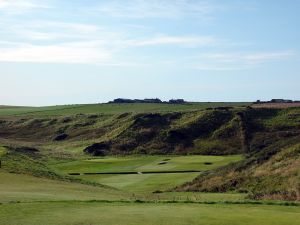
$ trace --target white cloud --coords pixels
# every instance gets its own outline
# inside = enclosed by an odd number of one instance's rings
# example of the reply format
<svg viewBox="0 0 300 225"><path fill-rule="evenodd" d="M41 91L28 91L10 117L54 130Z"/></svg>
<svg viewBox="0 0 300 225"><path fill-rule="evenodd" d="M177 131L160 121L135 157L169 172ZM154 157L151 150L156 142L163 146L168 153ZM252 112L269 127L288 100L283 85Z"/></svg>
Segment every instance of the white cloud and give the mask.
<svg viewBox="0 0 300 225"><path fill-rule="evenodd" d="M13 62L26 62L71 63L87 63L91 64L124 65L124 62L116 62L116 56L122 54L122 50L134 47L140 47L168 45L187 47L197 47L209 46L217 44L217 40L213 38L203 37L188 37L166 36L159 38L152 38L139 40L135 39L122 38L121 36L115 35L113 40L111 35L103 36L99 37L97 36L89 40L79 38L76 42L67 41L62 43L52 44L44 43L38 44L34 44L14 42L0 41L0 61ZM44 33L35 33L28 31L24 35L29 35L32 39L36 39L44 41L49 38L53 38L53 36L48 36ZM132 62L130 63L126 62L125 65L135 65L138 63Z"/></svg>
<svg viewBox="0 0 300 225"><path fill-rule="evenodd" d="M29 41L42 40L50 40L54 41L56 40L61 41L67 39L73 39L71 40L80 39L85 39L87 40L94 39L97 35L105 33L109 33L108 31L98 26L89 24L77 23L54 22L52 21L36 21L34 22L23 22L6 27L3 25L4 29L2 29L2 32L6 32L6 34L13 35L25 39Z"/></svg>
<svg viewBox="0 0 300 225"><path fill-rule="evenodd" d="M293 51L279 51L277 52L264 52L242 53L212 53L202 54L196 57L190 58L187 60L191 61L195 61L198 63L188 63L188 65L197 69L202 70L239 70L252 69L262 65L261 64L289 59L297 54Z"/></svg>
<svg viewBox="0 0 300 225"><path fill-rule="evenodd" d="M219 9L221 7L204 0L133 0L129 1L117 0L107 1L103 3L94 8L97 12L114 17L133 18L180 18L190 16L195 16L199 18L206 19L210 19L212 13Z"/></svg>
<svg viewBox="0 0 300 225"><path fill-rule="evenodd" d="M49 8L49 6L45 4L42 4L41 1L33 0L0 0L0 12L2 12L10 14L19 14L27 12L32 10L39 9L44 8L42 9Z"/></svg>
<svg viewBox="0 0 300 225"><path fill-rule="evenodd" d="M241 55L241 59L248 60L254 62L258 62L262 63L269 60L279 60L288 58L295 55L296 54L292 51L284 51L280 52L269 52L255 53L242 56Z"/></svg>
<svg viewBox="0 0 300 225"><path fill-rule="evenodd" d="M117 60L118 56L122 55L122 51L133 47L137 48L144 47L157 47L159 52L160 46L170 46L188 48L198 48L218 45L223 42L214 37L206 36L191 36L153 35L149 34L150 37L138 38L133 34L129 34L125 32L118 31L114 31L108 28L91 24L79 23L74 23L47 21L26 21L8 26L4 26L4 22L0 23L3 28L0 32L4 38L0 38L0 61L31 62L46 62L77 63L116 64L123 65L124 63ZM136 61L131 63L126 62L126 65L136 65ZM14 37L11 41L9 37ZM89 42L89 46L85 45Z"/></svg>
<svg viewBox="0 0 300 225"><path fill-rule="evenodd" d="M215 38L216 37L202 36L160 36L158 37L150 38L142 40L133 40L128 43L134 46L145 46L166 45L173 45L185 47L196 47L211 46L216 45L221 43L222 41Z"/></svg>
<svg viewBox="0 0 300 225"><path fill-rule="evenodd" d="M111 53L105 49L101 49L97 43L89 42L77 42L79 43L74 43L51 45L46 45L38 46L40 45L22 44L15 44L15 46L5 47L0 48L0 61L7 62L27 62L50 63L85 63L92 64L103 63L111 60Z"/></svg>
<svg viewBox="0 0 300 225"><path fill-rule="evenodd" d="M161 35L152 35L149 37L137 38L133 35L129 35L128 32L114 31L108 28L90 24L76 23L69 23L45 21L40 21L38 22L27 22L6 27L2 31L6 31L6 33L20 37L29 41L41 40L42 41L53 40L64 41L68 39L77 40L93 41L97 40L99 43L100 39L105 45L119 45L118 48L122 48L132 46L140 47L145 46L156 46L169 45L185 47L198 47L229 44L222 40L218 39L212 36L183 36Z"/></svg>
<svg viewBox="0 0 300 225"><path fill-rule="evenodd" d="M82 63L108 65L131 66L154 64L159 65L161 61L167 62L164 66L172 66L172 62L177 65L204 70L225 70L248 69L254 68L267 62L288 59L296 54L292 51L258 52L249 53L245 52L232 52L231 47L235 46L232 42L212 36L190 35L173 35L161 34L159 35L151 33L143 34L143 37L137 35L133 32L118 30L93 24L49 21L43 21L19 21L18 23L8 22L9 26L5 26L7 21L0 21L0 61L5 62L32 62L55 63ZM161 46L172 46L172 48L193 48L193 51L189 52L184 51L182 56L173 56L172 53L164 51ZM157 55L148 56L142 52L147 48L157 49ZM218 50L227 48L227 52L215 53L210 53ZM187 58L187 54L196 54L195 51L204 53ZM134 48L134 50L140 48L138 53L129 51ZM120 59L130 59L132 62L125 62Z"/></svg>

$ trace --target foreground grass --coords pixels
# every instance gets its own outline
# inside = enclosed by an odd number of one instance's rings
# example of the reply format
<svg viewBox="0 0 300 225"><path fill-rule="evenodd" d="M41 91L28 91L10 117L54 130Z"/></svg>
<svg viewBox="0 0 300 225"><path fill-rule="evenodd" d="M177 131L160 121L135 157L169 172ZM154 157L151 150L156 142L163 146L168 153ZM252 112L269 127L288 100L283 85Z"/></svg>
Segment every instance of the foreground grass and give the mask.
<svg viewBox="0 0 300 225"><path fill-rule="evenodd" d="M197 204L166 204L162 203L156 204L151 203L147 204L137 203L110 203L88 202L42 202L44 203L9 204L0 205L0 225L41 225L99 225L129 224L158 225L166 224L179 225L208 225L256 225L260 224L269 225L298 225L300 220L300 207L290 206L244 205L231 205L215 204L211 205Z"/></svg>

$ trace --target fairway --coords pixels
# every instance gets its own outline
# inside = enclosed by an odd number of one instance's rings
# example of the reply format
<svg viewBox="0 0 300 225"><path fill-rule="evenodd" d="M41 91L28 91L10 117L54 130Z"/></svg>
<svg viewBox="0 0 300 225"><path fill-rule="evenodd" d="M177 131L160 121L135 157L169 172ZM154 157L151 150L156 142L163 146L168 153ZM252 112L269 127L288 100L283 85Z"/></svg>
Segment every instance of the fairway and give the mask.
<svg viewBox="0 0 300 225"><path fill-rule="evenodd" d="M202 110L211 107L233 107L246 106L251 103L245 102L205 102L202 103L175 104L166 104L144 103L138 103L132 104L128 103L120 104L95 104L73 105L50 106L44 107L0 107L0 116L46 116L73 115L82 113L87 114L97 113L102 114L114 114L129 113L164 112L189 111L196 110Z"/></svg>
<svg viewBox="0 0 300 225"><path fill-rule="evenodd" d="M14 225L76 225L118 225L122 224L139 225L170 225L248 225L298 225L300 220L300 207L253 205L231 205L215 204L211 205L203 204L169 204L159 203L155 204L127 203L108 203L86 202L42 202L44 203L10 204L0 205L0 225L8 225L6 224Z"/></svg>
<svg viewBox="0 0 300 225"><path fill-rule="evenodd" d="M198 176L201 172L213 169L242 159L238 154L234 156L140 156L118 157L108 157L83 160L79 160L61 163L50 165L56 170L65 175L72 173L78 173L82 174L87 173L117 173L115 174L100 174L84 175L78 176L78 178L103 184L127 191L136 192L149 192L167 190L176 186L192 180ZM192 170L200 172L176 173L179 171L192 171ZM135 172L138 174L118 174L126 172ZM159 172L161 173L147 174L142 174L146 172Z"/></svg>

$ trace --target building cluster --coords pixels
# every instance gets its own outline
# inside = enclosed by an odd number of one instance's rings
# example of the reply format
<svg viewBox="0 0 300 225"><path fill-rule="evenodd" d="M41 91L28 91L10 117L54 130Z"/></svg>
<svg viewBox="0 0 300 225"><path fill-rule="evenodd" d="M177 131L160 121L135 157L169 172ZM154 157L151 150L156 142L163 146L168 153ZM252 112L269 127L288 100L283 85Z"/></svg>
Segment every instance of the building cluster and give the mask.
<svg viewBox="0 0 300 225"><path fill-rule="evenodd" d="M182 104L186 103L184 99L172 99L168 101L163 101L157 98L149 99L132 99L118 98L111 101L107 103L115 103L119 104L126 103L160 103L177 104Z"/></svg>

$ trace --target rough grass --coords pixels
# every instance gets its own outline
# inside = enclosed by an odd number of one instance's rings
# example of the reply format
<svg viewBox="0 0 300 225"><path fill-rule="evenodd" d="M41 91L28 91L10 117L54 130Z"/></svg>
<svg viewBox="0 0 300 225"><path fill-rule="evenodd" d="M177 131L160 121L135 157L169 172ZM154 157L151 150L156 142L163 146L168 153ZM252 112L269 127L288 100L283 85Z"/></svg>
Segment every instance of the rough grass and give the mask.
<svg viewBox="0 0 300 225"><path fill-rule="evenodd" d="M213 173L204 174L200 176L192 182L186 184L177 190L180 190L222 192L233 190L244 192L248 192L250 197L256 199L267 199L290 200L300 200L300 144L296 144L291 146L281 148L276 152L267 157L267 156L259 152L251 158L249 158L235 164L228 166L222 170L218 170ZM271 151L274 147L272 145Z"/></svg>
<svg viewBox="0 0 300 225"><path fill-rule="evenodd" d="M229 225L256 225L260 224L269 225L298 225L300 218L300 207L282 206L252 205L195 204L164 204L120 203L76 202L49 202L50 203L5 204L0 206L0 224L7 225L41 225L91 225L138 224L151 225L155 224L160 225L165 225L170 224L177 225Z"/></svg>
<svg viewBox="0 0 300 225"><path fill-rule="evenodd" d="M300 103L298 102L294 102L296 103L268 103L254 104L250 105L254 108L277 108L275 109L283 108L300 107Z"/></svg>
<svg viewBox="0 0 300 225"><path fill-rule="evenodd" d="M0 160L1 158L1 157L5 155L7 151L6 148L5 148L1 146L0 147Z"/></svg>

